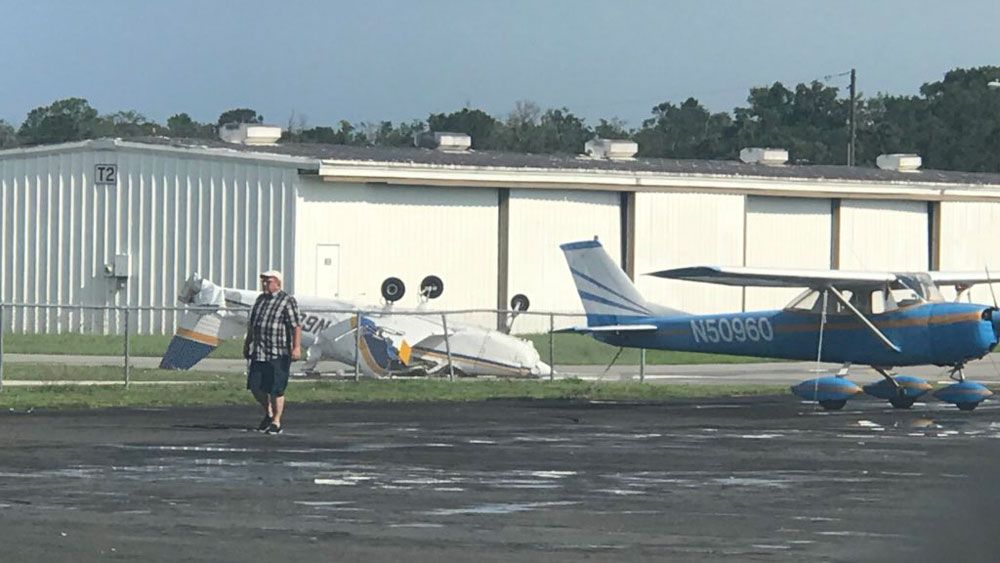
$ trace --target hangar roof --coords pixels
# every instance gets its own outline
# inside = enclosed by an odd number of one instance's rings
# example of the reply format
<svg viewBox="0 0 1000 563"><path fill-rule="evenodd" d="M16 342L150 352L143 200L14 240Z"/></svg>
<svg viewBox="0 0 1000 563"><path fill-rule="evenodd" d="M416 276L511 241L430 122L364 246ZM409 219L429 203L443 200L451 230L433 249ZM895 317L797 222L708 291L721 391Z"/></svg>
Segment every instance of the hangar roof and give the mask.
<svg viewBox="0 0 1000 563"><path fill-rule="evenodd" d="M415 147L362 147L339 145L290 143L258 146L230 144L219 140L146 137L123 140L103 139L0 151L0 159L21 154L86 149L130 148L183 153L202 157L256 159L293 166L319 175L323 180L380 182L410 185L449 185L563 188L635 191L692 189L792 196L895 198L931 200L956 199L1000 200L1000 174L931 170L911 172L831 165L767 165L728 161L660 159L608 160L569 155L539 155L484 151L447 152Z"/></svg>
<svg viewBox="0 0 1000 563"><path fill-rule="evenodd" d="M228 149L258 154L265 153L311 158L323 161L352 161L374 163L407 164L446 167L533 168L546 170L605 171L786 178L855 180L875 182L908 182L972 185L1000 185L1000 174L931 170L922 169L916 172L902 172L864 167L851 167L836 165L808 165L796 164L780 166L744 163L740 161L663 159L659 158L640 158L632 160L607 160L571 155L541 155L486 151L449 152L415 147L363 147L340 145L289 143L267 146L236 145L214 140L183 140L160 138L140 138L132 141L148 144L203 147L211 149Z"/></svg>

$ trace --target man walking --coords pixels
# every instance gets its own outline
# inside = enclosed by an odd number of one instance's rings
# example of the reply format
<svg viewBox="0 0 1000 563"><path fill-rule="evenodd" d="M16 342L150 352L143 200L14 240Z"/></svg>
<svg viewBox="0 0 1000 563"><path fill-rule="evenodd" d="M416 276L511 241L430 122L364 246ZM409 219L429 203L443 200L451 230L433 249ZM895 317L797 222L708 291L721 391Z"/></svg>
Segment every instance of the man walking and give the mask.
<svg viewBox="0 0 1000 563"><path fill-rule="evenodd" d="M263 291L256 301L251 311L244 346L244 356L249 362L247 386L259 404L264 408L265 414L257 429L270 434L280 434L282 430L282 417L284 406L284 395L289 380L290 362L300 358L301 328L297 303L294 298L281 290L282 276L280 271L270 270L260 274L260 280Z"/></svg>

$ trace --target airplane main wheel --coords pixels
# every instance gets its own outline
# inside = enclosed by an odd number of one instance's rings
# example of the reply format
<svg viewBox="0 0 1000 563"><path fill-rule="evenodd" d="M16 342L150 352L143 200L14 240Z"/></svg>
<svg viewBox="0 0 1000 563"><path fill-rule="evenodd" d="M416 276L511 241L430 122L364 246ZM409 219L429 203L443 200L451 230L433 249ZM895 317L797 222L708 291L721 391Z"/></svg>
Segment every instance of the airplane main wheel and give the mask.
<svg viewBox="0 0 1000 563"><path fill-rule="evenodd" d="M972 411L978 406L979 402L961 402L955 404L960 410L965 411Z"/></svg>
<svg viewBox="0 0 1000 563"><path fill-rule="evenodd" d="M894 408L901 409L908 409L912 407L916 399L904 397L895 397L888 400Z"/></svg>
<svg viewBox="0 0 1000 563"><path fill-rule="evenodd" d="M846 399L841 399L839 400L823 400L819 401L819 405L826 410L840 410L846 405L847 401Z"/></svg>

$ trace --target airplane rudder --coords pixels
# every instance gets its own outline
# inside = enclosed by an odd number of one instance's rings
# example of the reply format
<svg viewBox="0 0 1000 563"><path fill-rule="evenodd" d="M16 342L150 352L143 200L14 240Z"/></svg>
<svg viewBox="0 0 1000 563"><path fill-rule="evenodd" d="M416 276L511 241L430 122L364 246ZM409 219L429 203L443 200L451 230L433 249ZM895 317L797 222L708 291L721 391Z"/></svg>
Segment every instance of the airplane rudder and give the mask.
<svg viewBox="0 0 1000 563"><path fill-rule="evenodd" d="M632 281L597 240L569 243L561 245L576 287L584 306L590 324L614 324L619 317L639 317L651 315L650 308Z"/></svg>

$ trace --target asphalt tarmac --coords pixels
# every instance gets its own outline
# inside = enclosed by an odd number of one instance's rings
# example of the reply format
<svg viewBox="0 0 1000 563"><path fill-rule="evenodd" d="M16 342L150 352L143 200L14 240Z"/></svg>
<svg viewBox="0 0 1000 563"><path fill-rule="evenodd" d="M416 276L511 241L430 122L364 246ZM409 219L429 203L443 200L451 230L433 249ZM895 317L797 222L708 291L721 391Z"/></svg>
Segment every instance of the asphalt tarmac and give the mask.
<svg viewBox="0 0 1000 563"><path fill-rule="evenodd" d="M0 559L7 561L482 561L997 561L1000 546L995 505L1000 493L1000 405L991 400L970 414L934 401L900 412L872 399L854 399L843 412L826 412L788 396L657 403L501 400L477 403L297 405L292 394L282 436L252 432L259 414L250 407L11 412L0 414Z"/></svg>

